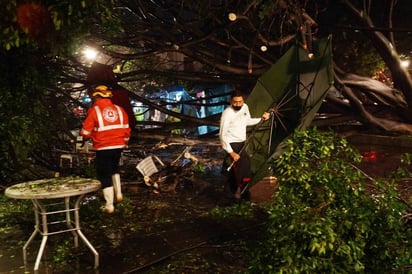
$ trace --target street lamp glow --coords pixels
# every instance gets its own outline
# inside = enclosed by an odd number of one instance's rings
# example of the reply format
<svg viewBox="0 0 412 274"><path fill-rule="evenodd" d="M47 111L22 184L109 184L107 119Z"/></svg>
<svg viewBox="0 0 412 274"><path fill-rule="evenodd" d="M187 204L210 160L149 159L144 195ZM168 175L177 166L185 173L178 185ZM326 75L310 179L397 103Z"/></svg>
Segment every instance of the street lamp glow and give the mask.
<svg viewBox="0 0 412 274"><path fill-rule="evenodd" d="M401 66L404 68L408 68L410 64L410 61L408 60L402 60L401 62Z"/></svg>
<svg viewBox="0 0 412 274"><path fill-rule="evenodd" d="M84 56L88 59L91 60L95 60L97 56L98 52L95 50L90 48L86 48L83 52Z"/></svg>

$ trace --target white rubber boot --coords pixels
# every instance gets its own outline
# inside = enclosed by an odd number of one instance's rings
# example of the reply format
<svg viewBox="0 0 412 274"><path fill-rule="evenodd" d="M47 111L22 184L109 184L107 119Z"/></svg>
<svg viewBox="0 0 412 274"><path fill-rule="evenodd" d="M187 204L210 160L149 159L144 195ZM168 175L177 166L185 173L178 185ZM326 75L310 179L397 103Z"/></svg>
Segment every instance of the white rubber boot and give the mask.
<svg viewBox="0 0 412 274"><path fill-rule="evenodd" d="M112 180L117 202L121 202L123 201L123 197L122 193L121 188L120 174L119 173L115 173L117 174L112 175Z"/></svg>
<svg viewBox="0 0 412 274"><path fill-rule="evenodd" d="M112 214L114 211L113 199L114 195L114 191L113 187L106 187L108 188L103 188L103 195L105 199L106 203L102 208L103 211L109 214Z"/></svg>

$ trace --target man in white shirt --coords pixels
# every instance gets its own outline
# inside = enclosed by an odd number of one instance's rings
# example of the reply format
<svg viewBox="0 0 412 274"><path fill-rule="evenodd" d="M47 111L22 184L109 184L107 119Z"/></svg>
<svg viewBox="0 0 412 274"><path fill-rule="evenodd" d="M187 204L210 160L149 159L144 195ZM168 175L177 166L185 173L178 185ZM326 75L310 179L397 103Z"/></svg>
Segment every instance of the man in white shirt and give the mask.
<svg viewBox="0 0 412 274"><path fill-rule="evenodd" d="M268 120L270 117L270 113L264 112L261 118L252 118L250 114L248 106L244 102L244 97L240 90L233 90L231 98L231 105L224 110L221 116L219 136L223 149L227 152L231 159L234 163L230 171L229 180L231 191L234 192L237 199L241 198L241 193L246 184L251 180L250 161L249 155L242 149L245 144L247 127L258 124L262 120Z"/></svg>

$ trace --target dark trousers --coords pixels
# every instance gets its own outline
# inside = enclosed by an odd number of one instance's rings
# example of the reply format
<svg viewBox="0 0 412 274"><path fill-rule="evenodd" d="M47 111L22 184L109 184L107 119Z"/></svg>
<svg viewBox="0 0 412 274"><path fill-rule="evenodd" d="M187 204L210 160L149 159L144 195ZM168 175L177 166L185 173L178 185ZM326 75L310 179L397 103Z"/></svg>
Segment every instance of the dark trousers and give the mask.
<svg viewBox="0 0 412 274"><path fill-rule="evenodd" d="M229 178L230 190L235 193L238 187L242 190L251 179L250 157L244 149L240 154L240 159L233 164L231 171L230 169ZM230 144L235 153L239 153L244 145L244 142L240 142L238 143L232 143Z"/></svg>
<svg viewBox="0 0 412 274"><path fill-rule="evenodd" d="M106 150L96 150L95 166L97 175L97 179L101 182L102 188L106 188L112 186L112 175L119 172L119 165L122 149L110 149Z"/></svg>

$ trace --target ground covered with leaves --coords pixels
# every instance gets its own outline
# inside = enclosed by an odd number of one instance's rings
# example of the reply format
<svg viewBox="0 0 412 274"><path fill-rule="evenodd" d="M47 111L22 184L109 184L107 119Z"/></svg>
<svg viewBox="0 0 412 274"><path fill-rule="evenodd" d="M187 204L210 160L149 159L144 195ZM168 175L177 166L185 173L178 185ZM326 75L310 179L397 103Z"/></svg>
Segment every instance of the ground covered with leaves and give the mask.
<svg viewBox="0 0 412 274"><path fill-rule="evenodd" d="M103 199L98 195L91 195L86 198L81 210L82 230L100 254L100 266L99 273L241 273L248 259L248 249L255 244L261 233L264 217L259 207L253 206L248 202L235 202L232 198L210 189L204 189L205 194L195 193L193 189L176 193L166 193L156 194L148 188L140 185L125 189L125 200L116 206L116 212L112 215L103 214L99 209ZM3 196L1 200L1 237L2 245L0 257L1 265L0 273L24 273L21 256L21 248L33 229L33 215L31 202L10 199ZM93 273L93 255L81 241L79 250L74 249L72 237L68 234L53 236L49 242L45 258L41 265L41 273L89 273ZM29 269L34 265L35 254L40 243L38 238L29 247Z"/></svg>
<svg viewBox="0 0 412 274"><path fill-rule="evenodd" d="M252 250L263 240L267 218L264 206L275 186L267 182L259 183L260 187L253 190L252 201L236 201L224 187L225 177L221 174L218 166L222 159L222 153L208 150L207 154L212 158L207 158L199 152L195 155L202 160L201 173L196 174L193 180L180 182L173 191L162 191L158 193L151 187L146 186L136 172L122 174L125 179L124 190L125 201L116 205L116 212L112 215L103 214L100 210L103 200L100 192L90 194L85 198L80 211L82 230L100 254L100 266L98 272L102 274L125 273L245 273L249 265ZM22 257L22 247L33 230L33 209L30 201L11 199L1 195L0 203L0 273L32 273L36 253L40 244L39 236L32 242L28 250L28 265L24 267ZM97 273L93 268L93 254L81 241L79 248L73 248L73 239L69 233L50 237L39 273ZM395 168L400 152L392 149L378 149L369 145L362 148L363 161L359 168L368 175L381 176ZM403 196L408 198L412 192L409 181L400 184ZM124 167L128 170L133 169L136 162L125 160ZM176 155L170 157L175 160Z"/></svg>
<svg viewBox="0 0 412 274"><path fill-rule="evenodd" d="M159 193L152 187L145 185L135 169L137 156L130 152L124 160L122 169L124 201L116 205L115 214L108 215L99 211L103 201L101 192L93 193L85 197L80 212L83 232L99 253L100 259L99 273L242 273L247 266L250 248L257 243L262 232L265 215L260 206L249 201L236 201L225 187L225 177L220 171L222 156L220 151L210 152L211 158L204 159L198 149L196 156L201 159L202 164L193 168L198 172L190 181L181 179L173 190L161 184ZM0 273L28 273L32 272L37 251L40 245L40 235L28 247L28 265L24 267L22 257L22 247L32 232L34 219L31 201L7 198L3 195L0 199L0 239L2 243L0 250ZM73 248L73 239L70 234L63 234L50 236L44 257L40 266L40 273L95 273L92 252L80 241L79 248ZM167 151L160 151L159 156L165 159L165 154L175 160L182 149L177 148L173 154Z"/></svg>

